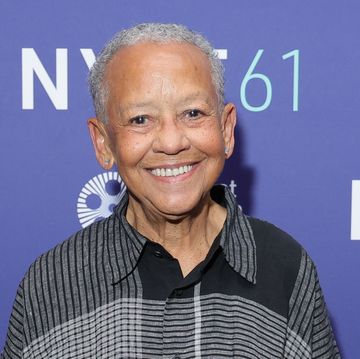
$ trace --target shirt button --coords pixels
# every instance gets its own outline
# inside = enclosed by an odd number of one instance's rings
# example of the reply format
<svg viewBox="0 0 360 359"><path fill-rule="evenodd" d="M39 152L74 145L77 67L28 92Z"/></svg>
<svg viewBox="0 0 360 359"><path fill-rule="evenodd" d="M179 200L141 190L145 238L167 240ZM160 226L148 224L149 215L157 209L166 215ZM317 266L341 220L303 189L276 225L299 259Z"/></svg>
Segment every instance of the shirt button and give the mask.
<svg viewBox="0 0 360 359"><path fill-rule="evenodd" d="M160 250L155 250L154 252L154 256L159 258L163 258L163 255Z"/></svg>

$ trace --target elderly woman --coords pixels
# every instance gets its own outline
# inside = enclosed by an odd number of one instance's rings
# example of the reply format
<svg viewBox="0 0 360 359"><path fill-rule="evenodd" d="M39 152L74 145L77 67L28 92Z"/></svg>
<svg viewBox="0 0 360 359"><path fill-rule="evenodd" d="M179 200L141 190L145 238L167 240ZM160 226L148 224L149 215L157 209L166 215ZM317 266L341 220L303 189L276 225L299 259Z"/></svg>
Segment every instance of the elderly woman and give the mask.
<svg viewBox="0 0 360 359"><path fill-rule="evenodd" d="M89 120L88 125L98 161L107 171L116 165L127 188L127 193L109 218L91 225L41 257L33 264L20 285L10 322L9 334L3 358L235 358L338 358L339 354L330 326L314 266L304 250L284 232L267 223L245 216L227 188L214 185L234 147L235 105L224 103L223 66L206 39L182 26L169 24L143 24L119 33L108 43L97 59L90 73L90 85L97 117Z"/></svg>

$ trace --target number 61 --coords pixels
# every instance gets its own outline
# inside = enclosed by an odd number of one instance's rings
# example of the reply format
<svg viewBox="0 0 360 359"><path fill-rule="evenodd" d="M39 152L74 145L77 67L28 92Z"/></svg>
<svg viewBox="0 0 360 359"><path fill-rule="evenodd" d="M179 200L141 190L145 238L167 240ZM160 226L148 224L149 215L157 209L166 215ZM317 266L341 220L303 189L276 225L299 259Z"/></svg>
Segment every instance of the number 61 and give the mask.
<svg viewBox="0 0 360 359"><path fill-rule="evenodd" d="M248 110L254 112L259 112L263 111L268 108L271 102L272 98L272 87L270 79L266 75L259 73L254 72L255 67L259 61L264 51L263 49L259 49L256 54L242 81L240 88L240 99L243 106ZM266 89L266 96L265 100L262 105L258 106L253 106L248 102L246 94L246 89L249 82L254 79L258 79L264 82ZM298 111L299 105L298 106L299 100L299 50L297 49L283 55L282 58L284 60L292 57L294 58L293 73L293 111Z"/></svg>

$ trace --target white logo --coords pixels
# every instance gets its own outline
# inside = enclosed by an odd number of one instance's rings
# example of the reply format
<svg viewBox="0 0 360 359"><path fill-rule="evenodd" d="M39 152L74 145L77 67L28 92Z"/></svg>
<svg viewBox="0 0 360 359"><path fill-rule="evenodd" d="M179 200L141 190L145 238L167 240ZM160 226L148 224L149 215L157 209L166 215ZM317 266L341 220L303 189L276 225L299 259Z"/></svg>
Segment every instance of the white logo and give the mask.
<svg viewBox="0 0 360 359"><path fill-rule="evenodd" d="M353 180L352 183L352 193L351 214L351 239L354 240L360 240L360 180Z"/></svg>
<svg viewBox="0 0 360 359"><path fill-rule="evenodd" d="M105 172L94 177L89 181L85 185L80 192L77 203L77 212L80 223L83 228L97 220L105 218L112 214L114 206L118 204L127 189L117 172Z"/></svg>

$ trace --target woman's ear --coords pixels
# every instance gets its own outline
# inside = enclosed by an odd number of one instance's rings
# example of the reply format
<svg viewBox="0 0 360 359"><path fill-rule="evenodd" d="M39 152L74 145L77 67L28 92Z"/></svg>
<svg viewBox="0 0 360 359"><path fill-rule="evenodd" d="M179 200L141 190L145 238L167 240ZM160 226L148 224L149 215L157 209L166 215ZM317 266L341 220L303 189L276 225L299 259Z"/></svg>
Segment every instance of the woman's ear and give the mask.
<svg viewBox="0 0 360 359"><path fill-rule="evenodd" d="M105 124L100 120L96 118L90 118L87 122L90 134L93 144L97 160L102 167L106 170L110 170L114 164L114 158L110 147L110 143L109 138L106 131Z"/></svg>
<svg viewBox="0 0 360 359"><path fill-rule="evenodd" d="M232 155L234 148L235 142L234 131L236 123L236 108L234 104L228 102L224 108L221 117L221 128L223 136L225 147L224 152L225 150L225 156L227 159Z"/></svg>

